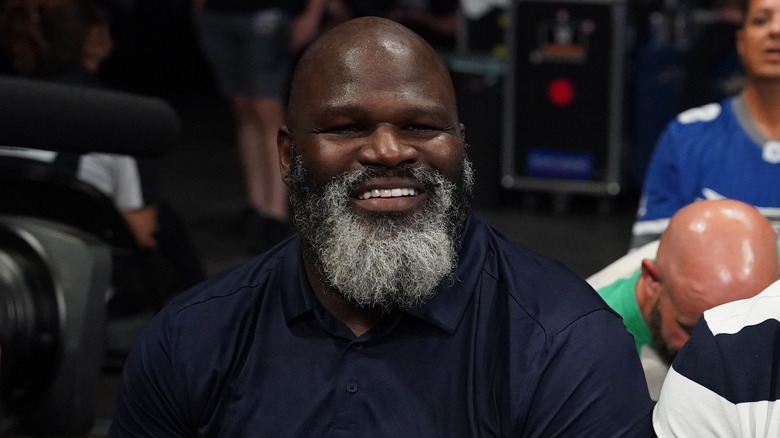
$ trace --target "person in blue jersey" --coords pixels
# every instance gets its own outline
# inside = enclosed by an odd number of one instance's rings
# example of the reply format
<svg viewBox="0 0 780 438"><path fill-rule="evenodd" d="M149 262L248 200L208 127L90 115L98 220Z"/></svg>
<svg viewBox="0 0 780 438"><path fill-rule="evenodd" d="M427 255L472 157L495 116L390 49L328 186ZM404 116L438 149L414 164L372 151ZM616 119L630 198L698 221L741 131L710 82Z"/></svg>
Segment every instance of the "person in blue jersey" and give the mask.
<svg viewBox="0 0 780 438"><path fill-rule="evenodd" d="M511 436L516 437L650 437L652 405L632 341L619 318L585 282L558 262L528 250L469 212L473 173L457 111L454 89L445 64L422 38L397 22L373 16L350 20L328 32L303 54L293 77L285 126L280 130L278 143L282 175L290 187L293 216L299 232L273 249L198 286L171 302L151 323L131 353L123 371L110 437L435 437Z"/></svg>
<svg viewBox="0 0 780 438"><path fill-rule="evenodd" d="M630 260L630 267L626 270L617 262L588 280L607 303L621 315L628 330L633 336L638 352L641 356L651 396L657 399L666 371L679 350L689 338L694 325L705 310L724 303L753 296L780 278L777 236L768 220L750 205L737 200L708 200L689 204L675 213L657 245L658 249L640 259L635 258L637 251L627 254L625 260ZM612 270L611 281L605 282L593 277L609 275Z"/></svg>
<svg viewBox="0 0 780 438"><path fill-rule="evenodd" d="M772 221L776 229L780 226L780 117L780 2L773 0L743 0L743 7L745 20L736 34L736 43L745 74L745 85L741 93L732 98L685 111L669 124L660 136L648 166L630 245L635 248L658 238L667 225L670 217L682 206L701 199L737 199L755 206Z"/></svg>
<svg viewBox="0 0 780 438"><path fill-rule="evenodd" d="M661 395L654 413L654 428L659 438L683 437L762 438L780 436L780 313L780 280L754 297L725 304L706 311L696 327L692 337L675 360L662 388Z"/></svg>

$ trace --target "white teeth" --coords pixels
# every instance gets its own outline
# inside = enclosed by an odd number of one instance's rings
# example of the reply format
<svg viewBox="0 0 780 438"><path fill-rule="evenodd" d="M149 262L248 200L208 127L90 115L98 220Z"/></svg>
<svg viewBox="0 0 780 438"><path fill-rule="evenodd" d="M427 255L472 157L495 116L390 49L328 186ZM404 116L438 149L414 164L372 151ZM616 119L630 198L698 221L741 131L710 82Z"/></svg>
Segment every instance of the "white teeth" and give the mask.
<svg viewBox="0 0 780 438"><path fill-rule="evenodd" d="M383 197L416 196L416 190L409 188L395 188L393 189L376 189L366 192L359 196L359 199L363 200L372 198Z"/></svg>

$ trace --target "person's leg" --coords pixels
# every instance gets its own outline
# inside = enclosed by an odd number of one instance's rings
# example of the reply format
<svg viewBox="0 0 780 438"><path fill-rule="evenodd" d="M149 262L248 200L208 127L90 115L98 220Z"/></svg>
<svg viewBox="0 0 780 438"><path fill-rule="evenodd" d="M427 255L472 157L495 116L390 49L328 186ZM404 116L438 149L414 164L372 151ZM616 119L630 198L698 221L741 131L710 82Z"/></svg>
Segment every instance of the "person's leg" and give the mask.
<svg viewBox="0 0 780 438"><path fill-rule="evenodd" d="M287 189L281 177L277 147L277 131L283 122L284 114L284 105L278 100L257 98L250 101L251 111L257 123L260 139L259 151L262 185L265 197L265 204L261 206L275 219L283 221L288 218L288 208Z"/></svg>
<svg viewBox="0 0 780 438"><path fill-rule="evenodd" d="M249 33L244 51L242 68L246 86L245 98L241 102L241 111L252 128L243 127L242 135L246 142L241 148L255 148L246 154L247 158L251 155L256 162L246 164L245 168L257 173L247 178L247 191L251 206L256 212L254 230L249 230L257 236L257 249L272 244L289 234L287 189L281 177L276 143L277 133L284 120L284 103L295 56L287 49L289 18L280 9L270 9L255 15L252 21L254 25Z"/></svg>
<svg viewBox="0 0 780 438"><path fill-rule="evenodd" d="M260 210L266 204L265 193L261 176L262 172L260 151L261 137L260 132L252 116L251 105L251 98L243 93L232 98L234 114L237 149L239 159L244 180L245 194L248 205L255 210Z"/></svg>
<svg viewBox="0 0 780 438"><path fill-rule="evenodd" d="M248 204L260 213L282 221L287 219L287 193L279 169L276 139L278 127L283 123L284 107L278 99L254 98L244 95L240 95L233 99L236 122L236 132L239 154L244 176Z"/></svg>
<svg viewBox="0 0 780 438"><path fill-rule="evenodd" d="M294 57L286 48L288 19L278 8L240 16L233 16L229 26L222 27L224 37L208 51L213 59L221 92L230 98L234 116L237 151L244 180L248 214L244 219L252 251L261 252L291 233L289 224L287 190L281 178L276 143L277 132L284 119L284 102ZM207 13L201 18L209 18Z"/></svg>

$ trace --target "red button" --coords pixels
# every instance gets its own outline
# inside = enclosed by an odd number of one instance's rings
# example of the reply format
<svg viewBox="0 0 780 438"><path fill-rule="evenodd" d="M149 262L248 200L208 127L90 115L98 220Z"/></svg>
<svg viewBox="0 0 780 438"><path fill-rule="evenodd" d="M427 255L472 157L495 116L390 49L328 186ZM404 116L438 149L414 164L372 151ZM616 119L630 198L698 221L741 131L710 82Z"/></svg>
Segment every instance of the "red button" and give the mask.
<svg viewBox="0 0 780 438"><path fill-rule="evenodd" d="M558 107L563 107L571 105L575 97L575 88L572 82L564 78L554 78L549 84L547 89L548 99L552 104Z"/></svg>

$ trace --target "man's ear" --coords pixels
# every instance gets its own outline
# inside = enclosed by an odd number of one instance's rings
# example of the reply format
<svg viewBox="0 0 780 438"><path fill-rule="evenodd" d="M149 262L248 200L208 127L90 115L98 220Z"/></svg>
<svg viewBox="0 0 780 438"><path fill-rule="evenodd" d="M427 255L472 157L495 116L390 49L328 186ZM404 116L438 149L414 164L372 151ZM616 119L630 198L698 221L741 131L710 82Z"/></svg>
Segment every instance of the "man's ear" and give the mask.
<svg viewBox="0 0 780 438"><path fill-rule="evenodd" d="M653 261L649 259L643 259L641 263L641 272L635 287L635 297L641 313L645 321L649 321L651 311L660 296L661 284L659 280L660 276L657 264Z"/></svg>
<svg viewBox="0 0 780 438"><path fill-rule="evenodd" d="M291 158L292 144L292 137L286 125L282 125L279 129L277 135L277 144L279 159L280 169L283 181L289 186L291 182L290 178L291 164L292 156Z"/></svg>
<svg viewBox="0 0 780 438"><path fill-rule="evenodd" d="M659 283L660 274L658 270L658 264L650 259L643 259L642 262L642 274L639 275L644 278L653 283Z"/></svg>

